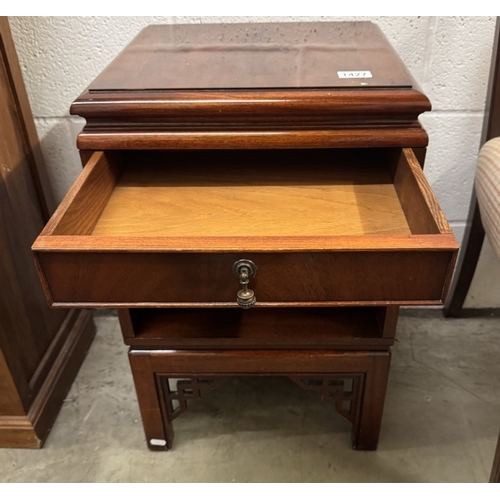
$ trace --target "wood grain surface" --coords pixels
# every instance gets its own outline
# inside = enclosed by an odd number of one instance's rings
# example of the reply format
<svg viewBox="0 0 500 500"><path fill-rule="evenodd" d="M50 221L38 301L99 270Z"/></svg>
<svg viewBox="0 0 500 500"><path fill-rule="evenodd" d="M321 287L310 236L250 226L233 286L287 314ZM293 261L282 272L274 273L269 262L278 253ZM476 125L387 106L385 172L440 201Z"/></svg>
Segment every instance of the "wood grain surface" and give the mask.
<svg viewBox="0 0 500 500"><path fill-rule="evenodd" d="M420 114L431 109L429 100L422 94L399 58L376 25L368 22L342 23L291 23L152 26L142 31L72 105L71 113L84 117L88 122L78 139L78 148L90 150L121 149L265 148L372 147L425 147L429 138L417 120ZM370 78L339 78L339 72L362 71L370 72Z"/></svg>
<svg viewBox="0 0 500 500"><path fill-rule="evenodd" d="M343 237L349 238L349 246L373 248L387 240L387 248L408 247L404 242L412 226L416 234L451 235L451 231L411 150L372 149L350 150L333 150L247 151L243 154L234 151L188 152L138 152L120 155L99 153L93 157L65 198L35 244L36 249L50 248L45 236L93 235L91 239L81 239L75 248L87 248L95 240L96 249L118 248L120 243L152 249L157 241L159 246L181 243L181 249L191 239L203 249L211 249L211 242L235 241L235 245L254 247L253 241L262 244L268 239L278 250L288 240L292 248L306 248L309 241L317 249L317 243L335 247ZM71 249L71 240L54 238L61 249ZM442 247L437 239L426 248ZM356 244L356 236L374 236L360 241ZM414 246L425 248L416 237ZM388 235L386 239L377 240L377 235ZM447 238L447 245L455 240Z"/></svg>
<svg viewBox="0 0 500 500"><path fill-rule="evenodd" d="M30 249L32 243L42 229L54 207L47 174L28 99L7 18L0 16L0 294L0 447L40 447L47 436L95 332L89 312L52 310L48 307Z"/></svg>
<svg viewBox="0 0 500 500"><path fill-rule="evenodd" d="M283 306L324 304L391 305L441 303L444 286L454 255L452 251L352 251L346 252L273 252L256 254L249 252L225 253L206 253L88 252L41 252L37 256L54 305L83 304L94 307L175 307L180 305L197 307L235 305L236 294L240 287L231 270L234 262L243 258L253 260L259 268L259 275L250 282L250 286L257 294L257 304Z"/></svg>
<svg viewBox="0 0 500 500"><path fill-rule="evenodd" d="M352 428L353 448L374 450L377 446L399 304L442 304L458 246L412 151L404 148L425 148L428 139L417 118L431 107L388 42L372 22L350 23L291 23L152 26L143 30L73 104L70 111L88 120L77 141L86 158L94 151L105 151L92 156L82 175L33 247L47 296L54 306L80 305L123 308L119 314L125 342L133 347L129 355L149 448L164 449L172 447L173 427L166 413L161 377L240 375L300 375L357 374L362 393ZM241 287L230 268L240 258L252 259L260 269L249 285L256 293L257 305L249 311L236 308L236 293ZM340 72L365 71L362 78L340 78Z"/></svg>
<svg viewBox="0 0 500 500"><path fill-rule="evenodd" d="M232 237L369 235L374 234L411 234L391 179L388 167L382 163L379 153L371 150L364 152L350 151L316 150L264 154L260 152L173 154L148 158L145 154L125 170L92 232L96 236L131 236L210 237L215 236ZM64 230L58 230L57 234L64 234Z"/></svg>
<svg viewBox="0 0 500 500"><path fill-rule="evenodd" d="M159 377L179 378L194 377L206 378L216 376L258 376L327 377L334 374L348 378L359 374L362 378L360 406L354 419L351 436L354 449L375 450L378 443L391 357L389 352L321 350L230 350L166 350L162 349L150 350L130 349L129 356L137 391L140 409L147 441L151 449L164 450L172 447L174 433L171 419L167 419L164 405L165 395L158 381ZM163 439L165 446L151 446L151 439Z"/></svg>
<svg viewBox="0 0 500 500"><path fill-rule="evenodd" d="M210 128L205 131L152 130L152 126L145 129L142 125L128 127L126 121L118 128L86 128L78 135L77 144L80 149L111 150L129 150L140 149L144 150L187 149L231 149L235 150L262 149L279 149L302 148L306 149L325 148L356 148L427 147L428 137L424 130L415 125L381 128L377 126L349 128L345 120L335 128L321 128L314 130L304 130L300 128L295 130L283 130L282 124L277 124L276 128L270 127L266 130L234 130L234 124L219 131L212 117ZM286 112L286 119L291 119Z"/></svg>
<svg viewBox="0 0 500 500"><path fill-rule="evenodd" d="M387 349L393 342L395 330L385 336L377 321L385 308L339 307L341 308L289 308L285 309L257 308L250 310L243 310L239 308L193 309L120 309L119 315L122 323L125 316L129 316L134 336L130 336L130 330L124 332L126 344L143 348L154 347L182 349L219 348L278 348L295 349L317 347L336 349Z"/></svg>
<svg viewBox="0 0 500 500"><path fill-rule="evenodd" d="M59 206L45 231L53 227L53 234L66 234L85 235L91 232L114 190L122 169L119 163L112 161L113 155L106 156L102 153L96 153L90 160L84 170L71 188L63 203ZM66 204L67 199L71 199L71 205Z"/></svg>
<svg viewBox="0 0 500 500"><path fill-rule="evenodd" d="M416 160L409 150L356 150L279 151L135 152L120 155L99 153L93 157L34 246L48 298L54 305L83 304L101 307L216 305L232 305L238 285L230 271L233 262L241 258L251 258L262 268L255 286L260 304L289 306L311 304L414 304L441 303L457 247ZM85 225L78 220L78 213L85 215ZM125 173L117 180L122 166ZM87 208L85 198L93 201ZM392 185L391 174L398 183Z"/></svg>
<svg viewBox="0 0 500 500"><path fill-rule="evenodd" d="M245 24L159 25L146 27L103 72L89 86L90 92L109 91L180 89L301 88L412 87L412 81L403 63L386 40L378 26L370 22L316 23L249 23ZM371 71L371 78L339 78L337 71Z"/></svg>
<svg viewBox="0 0 500 500"><path fill-rule="evenodd" d="M405 214L413 234L431 234L435 233L446 234L452 234L452 231L427 180L419 163L414 153L411 149L404 149L398 160L394 175L394 185L399 197L400 202Z"/></svg>

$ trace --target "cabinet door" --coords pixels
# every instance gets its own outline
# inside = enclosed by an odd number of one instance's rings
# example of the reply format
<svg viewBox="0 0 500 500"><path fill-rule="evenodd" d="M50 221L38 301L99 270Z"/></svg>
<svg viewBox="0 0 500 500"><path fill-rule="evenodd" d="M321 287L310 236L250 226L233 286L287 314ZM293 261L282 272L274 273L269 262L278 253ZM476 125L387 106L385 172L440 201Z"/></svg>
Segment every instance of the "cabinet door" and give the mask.
<svg viewBox="0 0 500 500"><path fill-rule="evenodd" d="M0 17L0 446L19 445L22 439L12 437L13 417L29 415L31 405L43 388L48 399L53 392L54 387L44 386L51 371L77 320L78 314L74 311L57 311L49 308L39 281L30 248L37 235L45 224L53 206L47 186L35 128L7 20Z"/></svg>

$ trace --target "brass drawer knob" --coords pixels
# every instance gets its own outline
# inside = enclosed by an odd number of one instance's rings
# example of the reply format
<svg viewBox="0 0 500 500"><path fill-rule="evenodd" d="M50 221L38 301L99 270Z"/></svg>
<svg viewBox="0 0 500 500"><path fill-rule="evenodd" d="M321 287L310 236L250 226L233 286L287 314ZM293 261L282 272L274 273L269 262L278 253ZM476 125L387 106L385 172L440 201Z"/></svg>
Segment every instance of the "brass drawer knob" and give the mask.
<svg viewBox="0 0 500 500"><path fill-rule="evenodd" d="M250 260L243 259L235 262L233 265L233 274L239 279L242 289L237 292L237 302L239 306L245 309L249 309L256 303L256 299L254 291L248 288L249 280L256 275L258 267Z"/></svg>

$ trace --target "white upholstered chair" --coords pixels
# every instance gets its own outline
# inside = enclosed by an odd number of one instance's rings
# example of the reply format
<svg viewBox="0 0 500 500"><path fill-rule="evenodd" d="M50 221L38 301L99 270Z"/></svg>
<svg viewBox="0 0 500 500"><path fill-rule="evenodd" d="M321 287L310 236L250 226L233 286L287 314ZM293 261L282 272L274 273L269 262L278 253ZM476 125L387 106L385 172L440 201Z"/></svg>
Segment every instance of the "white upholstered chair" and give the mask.
<svg viewBox="0 0 500 500"><path fill-rule="evenodd" d="M479 152L474 184L482 224L485 232L493 248L500 260L500 136L486 142L482 147ZM493 465L490 478L490 482L500 482L500 436L499 436Z"/></svg>
<svg viewBox="0 0 500 500"><path fill-rule="evenodd" d="M477 167L475 175L475 189L480 211L481 219L485 232L498 257L500 258L500 136L486 142L480 150L478 157Z"/></svg>

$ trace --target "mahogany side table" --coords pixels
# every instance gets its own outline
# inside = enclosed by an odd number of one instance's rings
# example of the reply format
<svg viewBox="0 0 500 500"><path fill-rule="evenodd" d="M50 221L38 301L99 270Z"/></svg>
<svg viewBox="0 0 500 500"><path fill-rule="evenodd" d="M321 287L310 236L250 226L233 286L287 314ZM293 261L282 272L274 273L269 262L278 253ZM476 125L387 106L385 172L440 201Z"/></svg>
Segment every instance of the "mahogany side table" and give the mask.
<svg viewBox="0 0 500 500"><path fill-rule="evenodd" d="M77 142L85 168L33 247L48 300L55 307L117 307L129 354L148 445L157 451L172 447L173 421L204 389L214 389L230 376L282 375L319 394L352 423L354 448L375 449L378 439L399 305L441 305L446 294L458 247L420 166L428 139L417 118L431 106L378 28L370 22L150 26L141 32L72 105L71 112L87 119Z"/></svg>

